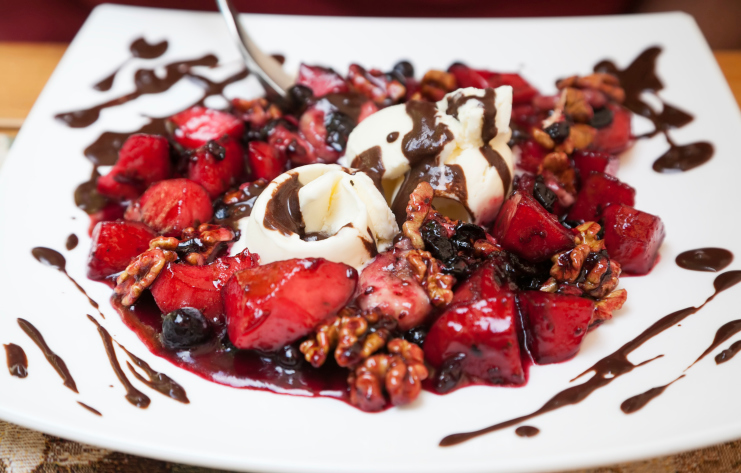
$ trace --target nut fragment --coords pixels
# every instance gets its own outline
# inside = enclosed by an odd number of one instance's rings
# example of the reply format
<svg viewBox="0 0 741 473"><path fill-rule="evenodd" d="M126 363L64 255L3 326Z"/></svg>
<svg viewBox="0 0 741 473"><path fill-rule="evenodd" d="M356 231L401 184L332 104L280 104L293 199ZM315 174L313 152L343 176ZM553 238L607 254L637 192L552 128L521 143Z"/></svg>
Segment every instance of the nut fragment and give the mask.
<svg viewBox="0 0 741 473"><path fill-rule="evenodd" d="M146 251L136 257L118 277L114 291L116 295L121 296L121 303L125 306L129 306L135 303L145 289L149 287L155 280L168 262L172 262L177 259L177 255L174 251L166 250L159 248L154 248Z"/></svg>
<svg viewBox="0 0 741 473"><path fill-rule="evenodd" d="M619 79L614 75L606 73L594 73L587 76L580 77L574 76L558 81L556 85L559 90L567 88L590 89L596 90L603 93L617 103L622 103L625 99L625 91L621 88Z"/></svg>
<svg viewBox="0 0 741 473"><path fill-rule="evenodd" d="M627 299L627 291L624 289L620 289L611 292L602 299L596 302L595 309L590 325L600 324L601 323L612 318L612 312L621 308Z"/></svg>
<svg viewBox="0 0 741 473"><path fill-rule="evenodd" d="M415 189L411 194L406 210L407 219L402 226L402 231L405 236L410 239L415 249L424 249L424 242L421 234L420 229L432 207L431 203L434 196L434 191L431 185L425 181L419 183Z"/></svg>
<svg viewBox="0 0 741 473"><path fill-rule="evenodd" d="M439 261L432 256L430 252L418 250L410 250L404 255L412 267L417 280L427 292L429 298L433 305L440 307L447 305L452 301L453 295L452 287L455 285L456 280L454 276L442 273Z"/></svg>

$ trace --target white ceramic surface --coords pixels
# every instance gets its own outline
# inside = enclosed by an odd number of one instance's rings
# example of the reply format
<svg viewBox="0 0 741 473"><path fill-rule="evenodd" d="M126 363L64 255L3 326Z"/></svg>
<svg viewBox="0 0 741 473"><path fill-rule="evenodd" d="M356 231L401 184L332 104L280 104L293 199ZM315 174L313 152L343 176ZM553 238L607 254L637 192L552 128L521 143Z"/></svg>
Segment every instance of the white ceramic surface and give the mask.
<svg viewBox="0 0 741 473"><path fill-rule="evenodd" d="M496 70L520 72L545 92L552 91L555 78L590 71L593 64L607 56L623 67L649 45L663 46L658 69L667 87L660 96L697 116L693 123L671 134L679 144L704 139L716 145L716 155L708 164L684 174L662 175L651 171L651 164L667 147L662 137L640 142L623 157L619 177L637 189L636 207L661 216L668 232L660 263L648 277L621 279L630 296L625 308L610 322L588 335L579 355L568 363L532 368L529 385L520 389L473 387L443 397L425 393L411 406L368 415L335 400L303 398L230 388L207 382L148 353L136 336L124 326L107 301L110 289L85 279L88 217L74 206L71 193L92 169L81 151L104 130L126 131L140 126L143 113L162 117L197 99L199 91L186 80L159 96L146 96L124 106L103 111L100 121L85 129L71 129L53 120L53 114L92 105L130 90L133 69L213 52L231 66L210 73L224 76L235 69L238 57L218 15L109 6L97 7L71 45L25 123L0 174L0 343L13 342L24 346L30 362L28 379L17 379L0 369L0 418L55 435L144 456L215 467L272 472L489 472L554 470L612 463L666 454L741 437L741 405L738 401L740 359L718 366L709 355L662 396L634 415L625 415L618 409L624 399L673 380L708 346L718 326L739 316L740 287L725 292L699 313L652 340L631 355L636 362L664 353L664 357L619 379L576 406L567 407L528 422L542 430L535 438L518 438L510 428L452 448L439 448L438 441L447 434L484 427L535 410L579 373L669 312L700 303L712 293L713 274L680 270L673 261L680 251L705 246L723 246L741 255L737 201L741 162L737 156L741 119L736 103L693 19L682 14L570 19L516 20L393 20L307 17L245 16L246 25L263 49L287 55L287 67L295 69L299 61L328 64L343 72L351 61L388 70L399 58L411 58L419 73L433 67L444 68L455 60ZM29 251L36 246L55 247L67 257L69 271L102 305L106 325L116 340L185 386L192 403L184 406L149 390L134 380L153 400L146 411L130 405L110 368L94 325L86 319L92 307L62 274L35 262ZM163 59L127 63L110 92L96 92L89 87L120 64L132 39L142 34L151 40L168 39L171 45ZM36 325L73 373L81 394L70 392L15 322L19 316ZM251 79L227 88L228 96L256 94L256 84ZM73 232L82 238L76 250L64 251L65 238ZM79 399L104 413L98 418L77 405Z"/></svg>

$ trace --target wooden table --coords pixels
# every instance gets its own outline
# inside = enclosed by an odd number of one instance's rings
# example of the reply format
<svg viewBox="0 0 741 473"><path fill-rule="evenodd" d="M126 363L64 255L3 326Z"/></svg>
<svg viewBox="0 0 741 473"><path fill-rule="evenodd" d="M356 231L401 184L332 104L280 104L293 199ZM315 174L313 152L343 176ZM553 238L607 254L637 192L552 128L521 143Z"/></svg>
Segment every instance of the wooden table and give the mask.
<svg viewBox="0 0 741 473"><path fill-rule="evenodd" d="M16 134L40 92L66 49L67 44L51 43L14 43L0 42L0 92L0 133ZM716 51L715 56L738 102L741 103L741 51Z"/></svg>
<svg viewBox="0 0 741 473"><path fill-rule="evenodd" d="M15 135L52 72L66 49L66 44L40 44L0 43L0 109L0 133ZM683 472L737 472L741 453L741 440L700 450L638 462L582 471L572 473L596 473ZM111 461L120 463L119 471L159 471L166 472L183 471L180 466L111 452L105 461L107 466L103 468L101 463L90 462L88 467L93 471L108 470ZM715 56L737 100L741 104L741 51L716 51ZM40 434L0 422L0 433L4 426L30 438ZM64 445L64 441L45 436L46 444ZM204 473L215 471L188 467L181 467L193 472ZM75 451L80 447L73 445L70 449ZM0 458L0 471L2 471L2 458Z"/></svg>

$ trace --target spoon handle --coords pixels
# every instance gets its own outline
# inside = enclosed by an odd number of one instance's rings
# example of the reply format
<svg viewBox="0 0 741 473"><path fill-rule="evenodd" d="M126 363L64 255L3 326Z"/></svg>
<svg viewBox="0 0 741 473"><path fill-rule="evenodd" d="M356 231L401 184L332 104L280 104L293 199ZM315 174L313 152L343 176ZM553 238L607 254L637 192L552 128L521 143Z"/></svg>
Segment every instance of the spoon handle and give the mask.
<svg viewBox="0 0 741 473"><path fill-rule="evenodd" d="M281 65L273 58L260 50L255 44L244 29L238 19L238 14L230 0L216 0L217 5L224 18L248 69L259 77L263 86L273 91L282 97L286 97L286 91L293 83L292 78L284 72Z"/></svg>

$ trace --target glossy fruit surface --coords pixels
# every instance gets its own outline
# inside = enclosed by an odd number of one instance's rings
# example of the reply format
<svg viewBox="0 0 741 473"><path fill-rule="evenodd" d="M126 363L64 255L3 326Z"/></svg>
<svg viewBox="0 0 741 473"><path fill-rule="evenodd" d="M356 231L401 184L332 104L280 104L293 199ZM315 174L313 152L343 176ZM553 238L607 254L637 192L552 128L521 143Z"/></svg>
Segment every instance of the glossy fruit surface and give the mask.
<svg viewBox="0 0 741 473"><path fill-rule="evenodd" d="M620 263L623 272L636 275L647 274L653 267L657 260L659 253L659 249L665 237L665 229L663 223L659 217L635 209L626 205L614 205L607 208L603 213L605 246L611 258Z"/></svg>
<svg viewBox="0 0 741 473"><path fill-rule="evenodd" d="M87 275L90 279L101 280L123 271L136 256L148 249L150 240L157 236L155 232L143 223L122 221L107 221L98 223L93 230L91 249L88 259Z"/></svg>

